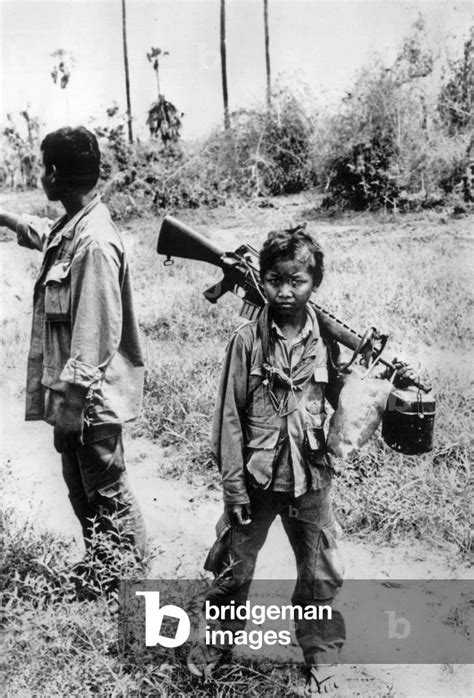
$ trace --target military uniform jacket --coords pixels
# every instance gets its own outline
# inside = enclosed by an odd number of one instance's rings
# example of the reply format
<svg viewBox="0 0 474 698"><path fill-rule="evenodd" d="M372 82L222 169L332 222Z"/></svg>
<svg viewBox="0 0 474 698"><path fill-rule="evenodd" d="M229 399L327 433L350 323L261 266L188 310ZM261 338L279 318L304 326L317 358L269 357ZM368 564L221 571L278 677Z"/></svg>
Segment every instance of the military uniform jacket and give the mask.
<svg viewBox="0 0 474 698"><path fill-rule="evenodd" d="M143 385L144 367L137 320L133 309L130 273L123 243L106 207L97 196L69 221L65 215L53 224L48 220L27 216L21 217L17 230L18 244L44 251L43 262L34 289L32 329L27 372L26 405L26 420L46 419L50 424L55 422L58 407L69 383L89 388L85 423L119 422L135 418L139 412Z"/></svg>
<svg viewBox="0 0 474 698"><path fill-rule="evenodd" d="M294 375L295 388L285 399L282 391L275 396L271 394L259 326L260 320L246 324L237 331L229 343L224 362L214 415L212 433L212 450L222 476L224 499L227 504L247 504L249 500L247 488L250 481L260 487L266 488L271 486L274 466L284 438L288 438L292 463L304 460L303 445L305 433L308 429L322 429L326 418L325 397L327 382L332 380L333 373L328 361L327 343L320 335L316 314L307 306L314 327L306 340L303 356ZM320 473L315 471L310 479L310 488L316 489L321 485Z"/></svg>

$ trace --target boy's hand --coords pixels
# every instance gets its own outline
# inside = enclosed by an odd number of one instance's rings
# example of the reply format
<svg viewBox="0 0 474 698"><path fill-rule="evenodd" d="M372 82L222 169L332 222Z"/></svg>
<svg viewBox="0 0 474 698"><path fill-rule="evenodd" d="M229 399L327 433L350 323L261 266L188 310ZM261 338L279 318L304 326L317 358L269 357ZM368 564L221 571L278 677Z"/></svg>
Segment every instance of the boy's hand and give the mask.
<svg viewBox="0 0 474 698"><path fill-rule="evenodd" d="M56 423L54 429L54 445L56 450L61 453L68 449L76 449L83 443L82 437L84 422L84 412L87 390L80 386L70 385L64 400L60 408Z"/></svg>
<svg viewBox="0 0 474 698"><path fill-rule="evenodd" d="M227 514L230 520L231 525L247 525L251 523L251 519L250 506L246 504L238 504L234 505L226 505Z"/></svg>

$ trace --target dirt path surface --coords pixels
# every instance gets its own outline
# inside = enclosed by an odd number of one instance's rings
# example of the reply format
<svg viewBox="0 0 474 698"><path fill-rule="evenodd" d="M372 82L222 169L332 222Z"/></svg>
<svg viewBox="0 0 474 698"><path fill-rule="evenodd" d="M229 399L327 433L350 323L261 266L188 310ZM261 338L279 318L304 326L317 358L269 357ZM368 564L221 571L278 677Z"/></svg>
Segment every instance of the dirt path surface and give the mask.
<svg viewBox="0 0 474 698"><path fill-rule="evenodd" d="M183 480L164 478L160 473L166 456L160 446L143 438L133 439L126 437L126 455L132 484L145 514L152 546L155 550L150 578L193 578L201 575L203 561L214 534L214 525L221 511L221 501L217 490L201 491ZM59 456L53 449L51 428L40 422L24 423L22 400L19 394L19 374L10 372L7 365L2 368L1 412L0 435L4 468L4 506L14 508L19 515L33 521L36 527L62 533L76 540L78 557L83 553L79 528L70 507L61 474ZM448 697L466 698L473 694L472 667L457 665L360 665L341 667L346 682L339 696ZM470 578L469 569L457 567L455 549L433 550L426 544L410 542L395 547L344 539L342 545L348 579L437 579ZM2 319L6 320L16 314L28 315L32 282L32 275L25 274L25 255L10 240L1 245L2 285ZM275 524L259 560L256 577L262 579L294 578L295 572L291 550L280 525ZM351 233L355 240L365 232L353 229Z"/></svg>

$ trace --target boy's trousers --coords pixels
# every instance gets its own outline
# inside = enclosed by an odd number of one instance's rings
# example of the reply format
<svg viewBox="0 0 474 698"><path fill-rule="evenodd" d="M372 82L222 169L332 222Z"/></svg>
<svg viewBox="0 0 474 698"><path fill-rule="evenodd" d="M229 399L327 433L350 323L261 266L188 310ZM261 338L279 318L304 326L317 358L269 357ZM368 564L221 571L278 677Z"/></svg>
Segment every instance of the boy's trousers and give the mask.
<svg viewBox="0 0 474 698"><path fill-rule="evenodd" d="M337 546L337 540L339 527L333 516L330 492L331 484L318 490L310 491L296 498L289 494L255 488L250 494L251 524L232 526L226 536L224 555L213 572L218 575L206 596L206 600L216 606L228 605L232 600L237 605L244 604L247 598L258 554L266 539L269 527L279 514L296 558L297 570L297 580L291 600L294 605L305 607L309 605L330 605L342 584L343 565ZM335 663L345 639L345 625L341 614L333 608L331 620L296 620L296 637L302 649L306 664ZM219 623L220 629L239 630L244 629L245 621L224 621ZM225 570L231 561L231 567Z"/></svg>
<svg viewBox="0 0 474 698"><path fill-rule="evenodd" d="M92 523L90 519L94 518L99 532L114 531L134 546L139 557L146 556L146 534L144 521L137 501L130 488L125 468L121 424L103 424L96 427L90 427L84 430L84 444L76 449L69 449L62 453L63 476L69 491L69 497L74 511L81 525L86 547L89 548L92 531ZM114 526L110 520L111 515L114 519Z"/></svg>

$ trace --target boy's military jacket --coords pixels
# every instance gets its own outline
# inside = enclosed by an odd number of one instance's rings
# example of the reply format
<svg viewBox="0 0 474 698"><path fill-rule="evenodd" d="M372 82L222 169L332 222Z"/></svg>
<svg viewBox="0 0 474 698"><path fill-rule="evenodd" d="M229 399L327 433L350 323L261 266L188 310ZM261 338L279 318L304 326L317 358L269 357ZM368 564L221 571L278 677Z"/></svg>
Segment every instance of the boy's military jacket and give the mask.
<svg viewBox="0 0 474 698"><path fill-rule="evenodd" d="M107 209L97 196L69 221L65 215L53 224L46 219L23 215L17 229L18 244L44 251L44 258L34 290L32 332L28 359L26 401L26 420L44 419L53 424L68 384L77 384L89 389L85 419L88 424L124 421L138 416L143 386L144 366L137 322L133 307L130 274L123 243Z"/></svg>
<svg viewBox="0 0 474 698"><path fill-rule="evenodd" d="M275 467L283 448L287 449L293 469L309 469L308 487L317 489L321 482L318 471L311 474L312 465L306 461L303 447L307 431L322 430L326 416L325 397L327 382L332 379L332 371L328 361L328 346L321 336L316 315L308 304L307 309L306 333L296 364L285 367L283 379L288 378L287 387L281 387L280 381L272 381L272 375L279 370L268 363L261 336L262 318L241 327L232 338L226 352L214 415L212 434L212 449L222 476L225 503L230 504L247 504L249 500L247 489L249 482L263 488L271 487ZM274 325L270 331L278 332ZM304 493L296 491L295 496Z"/></svg>

